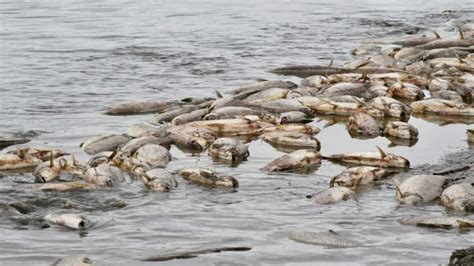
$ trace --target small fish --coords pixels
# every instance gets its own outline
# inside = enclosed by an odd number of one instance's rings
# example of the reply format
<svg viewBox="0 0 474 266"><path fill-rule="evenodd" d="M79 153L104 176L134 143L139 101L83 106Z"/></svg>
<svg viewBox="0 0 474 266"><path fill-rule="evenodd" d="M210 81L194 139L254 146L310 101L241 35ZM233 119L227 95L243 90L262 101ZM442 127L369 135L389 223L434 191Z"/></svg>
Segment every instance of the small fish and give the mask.
<svg viewBox="0 0 474 266"><path fill-rule="evenodd" d="M457 210L470 212L474 212L474 183L465 182L458 184L452 185L445 189L443 191L440 198L441 205L453 209Z"/></svg>
<svg viewBox="0 0 474 266"><path fill-rule="evenodd" d="M334 186L336 187L331 187L322 191L318 192L315 196L315 202L321 204L330 204L345 200L355 195L354 191L346 187L342 186Z"/></svg>
<svg viewBox="0 0 474 266"><path fill-rule="evenodd" d="M286 146L298 148L313 149L319 151L321 146L319 140L312 136L308 134L301 133L295 132L270 132L262 135L261 138L268 143L273 144L279 146Z"/></svg>
<svg viewBox="0 0 474 266"><path fill-rule="evenodd" d="M300 231L290 232L288 238L294 241L307 244L320 245L331 247L344 248L354 247L361 246L361 244L350 239L340 236L330 229L329 232L320 232Z"/></svg>
<svg viewBox="0 0 474 266"><path fill-rule="evenodd" d="M394 154L386 153L379 147L377 146L378 152L361 152L341 154L336 154L326 157L322 158L337 162L362 165L379 167L390 168L409 168L410 164L408 160L405 158Z"/></svg>
<svg viewBox="0 0 474 266"><path fill-rule="evenodd" d="M247 158L249 155L248 147L240 142L239 140L230 138L219 138L213 142L213 143L209 148L209 155L214 158L221 159L233 162L239 162Z"/></svg>
<svg viewBox="0 0 474 266"><path fill-rule="evenodd" d="M44 217L44 220L50 224L59 225L69 228L74 229L79 229L79 230L88 228L92 225L92 221L87 218L86 216L77 214L66 213L64 214L49 214Z"/></svg>
<svg viewBox="0 0 474 266"><path fill-rule="evenodd" d="M401 184L395 180L396 188L396 193L398 200L402 203L408 204L415 205L419 203L426 203L431 202L440 197L444 183L445 184L446 178L438 175L417 175L411 177L407 179Z"/></svg>
<svg viewBox="0 0 474 266"><path fill-rule="evenodd" d="M386 170L382 168L370 167L366 166L357 167L349 168L345 170L341 173L333 177L330 182L330 187L340 186L347 187L351 189L356 189L357 186L362 185L368 185L372 184L376 181L385 178L391 174L391 172Z"/></svg>
<svg viewBox="0 0 474 266"><path fill-rule="evenodd" d="M91 138L80 144L81 149L89 155L93 155L100 152L107 151L113 151L117 149L117 147L126 143L131 139L127 136L123 135L111 134L113 135L102 135Z"/></svg>
<svg viewBox="0 0 474 266"><path fill-rule="evenodd" d="M301 149L282 156L282 157L276 159L265 166L262 170L271 172L282 171L295 171L308 170L315 167L320 164L321 160L320 152L312 150Z"/></svg>
<svg viewBox="0 0 474 266"><path fill-rule="evenodd" d="M410 124L404 122L394 121L386 124L386 125L383 132L384 136L392 137L402 139L410 139L414 140L418 138L418 131L415 127Z"/></svg>
<svg viewBox="0 0 474 266"><path fill-rule="evenodd" d="M194 183L205 186L218 187L227 187L236 188L239 186L239 182L233 177L227 174L219 172L213 169L209 168L184 168L179 171L179 175L180 175L185 179Z"/></svg>
<svg viewBox="0 0 474 266"><path fill-rule="evenodd" d="M415 225L421 227L436 228L449 229L458 228L460 229L465 228L474 227L474 221L464 217L452 217L430 216L407 216L409 217L404 217L398 220L399 223L405 225Z"/></svg>

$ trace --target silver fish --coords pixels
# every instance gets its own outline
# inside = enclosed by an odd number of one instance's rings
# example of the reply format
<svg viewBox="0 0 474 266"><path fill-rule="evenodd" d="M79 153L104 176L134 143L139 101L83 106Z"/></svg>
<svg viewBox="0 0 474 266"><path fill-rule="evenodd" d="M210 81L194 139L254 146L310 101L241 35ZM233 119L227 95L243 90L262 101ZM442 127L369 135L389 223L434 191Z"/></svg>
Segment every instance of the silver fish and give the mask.
<svg viewBox="0 0 474 266"><path fill-rule="evenodd" d="M267 102L260 104L252 104L252 106L261 108L264 110L279 113L287 112L292 111L300 111L309 115L312 115L312 110L304 105L296 99L280 99L269 102Z"/></svg>
<svg viewBox="0 0 474 266"><path fill-rule="evenodd" d="M115 155L115 153L106 151L106 152L97 153L90 158L87 164L91 167L96 167L102 164L106 164L110 162L113 158Z"/></svg>
<svg viewBox="0 0 474 266"><path fill-rule="evenodd" d="M105 112L105 114L110 115L133 115L138 114L157 113L178 105L177 101L133 101L129 102L121 103L115 106L108 108Z"/></svg>
<svg viewBox="0 0 474 266"><path fill-rule="evenodd" d="M213 142L213 144L209 148L209 155L214 158L226 160L234 162L238 162L243 160L249 156L248 147L240 142L239 140L230 138L219 138Z"/></svg>
<svg viewBox="0 0 474 266"><path fill-rule="evenodd" d="M150 121L150 123L154 125L158 125L166 122L170 122L176 117L182 114L189 113L198 109L199 109L199 107L195 105L185 105L181 106L178 106L165 110L157 115L154 116Z"/></svg>
<svg viewBox="0 0 474 266"><path fill-rule="evenodd" d="M233 94L238 94L246 91L253 90L263 90L271 88L275 88L292 89L297 87L298 86L294 83L290 81L278 80L274 80L272 81L262 81L255 83L242 86L240 88L233 91Z"/></svg>
<svg viewBox="0 0 474 266"><path fill-rule="evenodd" d="M290 89L282 88L269 88L251 95L246 98L245 101L251 103L260 103L272 101L279 99L284 99L290 91Z"/></svg>
<svg viewBox="0 0 474 266"><path fill-rule="evenodd" d="M383 132L385 136L393 137L403 139L417 139L418 137L418 130L413 126L404 122L394 121L386 124L386 125Z"/></svg>
<svg viewBox="0 0 474 266"><path fill-rule="evenodd" d="M238 181L233 177L227 174L219 172L213 169L209 168L184 168L179 171L179 175L180 175L185 179L200 185L215 187L230 187L235 188L239 186Z"/></svg>
<svg viewBox="0 0 474 266"><path fill-rule="evenodd" d="M307 244L320 245L332 247L346 248L353 247L361 246L361 244L350 239L340 236L331 230L328 232L320 232L300 231L290 232L288 238L294 241Z"/></svg>
<svg viewBox="0 0 474 266"><path fill-rule="evenodd" d="M217 109L214 110L208 114L204 116L204 120L210 120L227 119L231 119L239 116L252 115L258 115L262 113L262 112L263 111L245 107L227 106L228 107L224 107Z"/></svg>
<svg viewBox="0 0 474 266"><path fill-rule="evenodd" d="M345 200L355 195L354 191L346 187L340 186L336 186L338 187L331 187L319 192L315 196L315 202L319 204L330 204Z"/></svg>
<svg viewBox="0 0 474 266"><path fill-rule="evenodd" d="M341 154L336 154L322 158L330 160L343 163L364 165L388 168L409 168L410 164L408 160L405 158L394 154L386 153L379 147L377 146L378 152L360 152Z"/></svg>
<svg viewBox="0 0 474 266"><path fill-rule="evenodd" d="M398 199L401 203L410 204L426 203L431 202L438 198L441 194L443 185L444 185L446 180L445 177L440 176L436 175L418 175L410 177L400 184L396 179L395 181L396 187L397 188L396 193Z"/></svg>
<svg viewBox="0 0 474 266"><path fill-rule="evenodd" d="M465 182L458 184L452 185L445 189L442 193L440 199L441 205L453 209L457 210L470 212L474 212L474 183Z"/></svg>
<svg viewBox="0 0 474 266"><path fill-rule="evenodd" d="M319 151L321 146L319 141L314 137L310 135L302 133L292 132L270 132L264 134L261 136L263 140L271 144L279 146L287 146L299 148L313 149Z"/></svg>
<svg viewBox="0 0 474 266"><path fill-rule="evenodd" d="M355 189L358 185L368 185L372 184L376 181L385 178L392 173L382 168L370 167L366 166L357 167L349 168L345 170L341 173L333 177L330 182L330 187L339 186L347 187L351 189Z"/></svg>
<svg viewBox="0 0 474 266"><path fill-rule="evenodd" d="M395 68L397 65L397 60L390 56L385 54L378 54L370 58L370 61L376 66L384 67L389 68Z"/></svg>
<svg viewBox="0 0 474 266"><path fill-rule="evenodd" d="M381 96L383 97L377 97L373 99L367 103L368 113L373 116L377 117L382 116L398 118L405 121L409 120L410 114L410 108L401 102L390 97Z"/></svg>
<svg viewBox="0 0 474 266"><path fill-rule="evenodd" d="M50 224L59 225L73 229L85 229L91 226L93 222L83 215L67 213L63 213L65 214L49 214L44 217L44 220Z"/></svg>
<svg viewBox="0 0 474 266"><path fill-rule="evenodd" d="M474 107L471 107L462 103L439 99L432 99L434 98L415 102L411 102L410 106L412 113L421 114L432 114L441 115L462 116L474 116Z"/></svg>
<svg viewBox="0 0 474 266"><path fill-rule="evenodd" d="M318 90L322 88L328 84L328 78L324 76L318 75L314 75L316 76L311 76L306 78L301 81L301 86L310 87L316 88Z"/></svg>
<svg viewBox="0 0 474 266"><path fill-rule="evenodd" d="M149 135L158 135L163 134L167 127L158 127L143 123L138 123L140 124L135 124L127 128L127 130L126 134L131 137L133 138L137 138Z"/></svg>
<svg viewBox="0 0 474 266"><path fill-rule="evenodd" d="M354 114L350 116L347 124L347 128L351 134L359 135L372 136L378 136L380 133L380 126L377 120L376 120L371 116L365 113L360 112Z"/></svg>
<svg viewBox="0 0 474 266"><path fill-rule="evenodd" d="M131 139L128 136L115 134L110 135L102 135L91 138L80 144L83 151L90 155L105 151L114 151L117 147L126 143Z"/></svg>
<svg viewBox="0 0 474 266"><path fill-rule="evenodd" d="M315 167L320 164L321 160L320 154L318 151L302 149L303 150L298 150L282 156L282 157L276 159L265 166L263 170L271 172L280 171L295 171L308 170Z"/></svg>
<svg viewBox="0 0 474 266"><path fill-rule="evenodd" d="M208 109L197 109L199 110L195 110L189 113L186 113L176 116L171 122L172 125L180 125L185 124L189 122L198 121L202 120L205 115L209 113Z"/></svg>
<svg viewBox="0 0 474 266"><path fill-rule="evenodd" d="M136 138L129 141L119 149L119 153L124 154L132 155L134 153L141 147L148 144L155 144L163 146L169 147L171 140L167 137L162 138L153 136L144 136L142 137Z"/></svg>
<svg viewBox="0 0 474 266"><path fill-rule="evenodd" d="M367 92L368 86L370 85L365 83L341 82L326 88L320 91L320 96L325 97L340 95L345 95L360 96Z"/></svg>

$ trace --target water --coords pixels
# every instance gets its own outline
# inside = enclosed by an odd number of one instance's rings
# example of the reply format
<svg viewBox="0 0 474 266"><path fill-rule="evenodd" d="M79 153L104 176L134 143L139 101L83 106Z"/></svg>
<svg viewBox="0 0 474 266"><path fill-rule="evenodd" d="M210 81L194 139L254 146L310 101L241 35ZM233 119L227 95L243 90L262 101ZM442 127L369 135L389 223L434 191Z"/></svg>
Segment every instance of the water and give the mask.
<svg viewBox="0 0 474 266"><path fill-rule="evenodd" d="M338 65L352 58L348 52L366 38L398 38L430 28L439 30L443 36L456 34L446 31L444 23L453 18L473 18L473 1L383 1L346 2L342 1L233 1L227 4L220 1L74 1L0 2L0 131L39 130L46 132L32 141L31 145L52 146L75 152L81 161L89 158L77 148L80 142L96 134L124 132L129 125L146 120L150 116L116 117L105 116L100 113L107 107L126 100L169 99L191 96L212 96L215 89L225 92L259 78L276 79L266 70L288 64L326 64L333 58ZM328 206L318 206L305 197L327 187L330 178L344 168L325 161L314 175L264 174L258 169L283 154L258 140L251 142L249 160L234 168L211 162L205 154L197 157L172 149L175 159L168 167L169 171L192 165L211 165L236 177L242 186L236 191L200 188L180 180L178 189L168 194L150 193L137 183L105 191L63 193L33 192L13 180L32 181L31 175L7 177L0 184L0 203L27 201L37 207L26 217L34 218L59 209L85 212L97 220L97 225L84 234L57 228L41 229L34 225L22 225L4 216L1 220L0 264L47 264L62 256L83 254L102 264L138 264L138 259L166 252L210 247L244 245L252 247L251 251L204 255L190 260L171 261L170 264L255 264L312 263L358 264L445 263L453 249L473 245L473 233L425 229L399 225L395 219L410 214L446 214L446 210L440 206L398 207L393 186L389 182L359 194L357 199ZM413 117L410 122L420 130L420 140L413 147L388 147L390 142L382 137L369 140L351 139L342 123L323 129L318 136L324 154L375 149L375 145L408 158L414 166L438 161L447 153L467 149L465 133L468 126L461 124L440 125ZM287 232L297 230L333 230L367 245L363 247L341 250L301 244L287 239ZM313 124L323 128L325 120Z"/></svg>

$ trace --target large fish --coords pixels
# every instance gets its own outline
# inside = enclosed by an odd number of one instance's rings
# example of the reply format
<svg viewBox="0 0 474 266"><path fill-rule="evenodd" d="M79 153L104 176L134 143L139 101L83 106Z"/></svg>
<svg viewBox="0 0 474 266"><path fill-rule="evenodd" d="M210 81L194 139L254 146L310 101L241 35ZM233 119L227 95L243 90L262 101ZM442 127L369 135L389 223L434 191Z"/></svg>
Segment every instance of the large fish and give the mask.
<svg viewBox="0 0 474 266"><path fill-rule="evenodd" d="M338 202L343 200L347 200L349 198L354 196L355 194L353 190L349 188L342 186L339 186L335 187L331 187L319 192L315 195L315 202L321 204L330 204Z"/></svg>
<svg viewBox="0 0 474 266"><path fill-rule="evenodd" d="M178 105L178 101L131 101L129 102L121 103L115 106L108 108L105 112L105 114L110 115L134 115L138 114L157 113Z"/></svg>
<svg viewBox="0 0 474 266"><path fill-rule="evenodd" d="M92 226L92 221L83 215L75 214L66 213L62 214L49 214L44 217L44 220L50 224L59 225L69 228L74 229L85 229L91 226Z"/></svg>
<svg viewBox="0 0 474 266"><path fill-rule="evenodd" d="M361 135L374 137L380 135L380 126L378 121L371 116L367 114L362 112L358 112L350 116L348 122L346 126L351 135Z"/></svg>
<svg viewBox="0 0 474 266"><path fill-rule="evenodd" d="M453 217L431 216L407 216L409 217L404 217L398 220L400 224L407 225L415 225L420 227L437 228L447 229L458 228L458 229L474 227L474 221L470 219L463 217Z"/></svg>
<svg viewBox="0 0 474 266"><path fill-rule="evenodd" d="M162 169L154 169L149 171L148 171L143 175L140 176L140 177L142 181L145 185L148 188L153 191L160 192L168 192L177 187L179 185L178 184L173 176L169 173Z"/></svg>
<svg viewBox="0 0 474 266"><path fill-rule="evenodd" d="M258 91L262 91L266 89L274 88L289 89L293 89L297 87L298 86L294 83L290 81L278 80L274 80L272 81L260 81L255 83L242 86L239 88L233 91L233 94L239 94L243 92L254 90Z"/></svg>
<svg viewBox="0 0 474 266"><path fill-rule="evenodd" d="M392 173L382 168L363 166L359 167L355 167L346 169L341 173L333 177L330 182L330 187L338 186L342 186L347 187L353 189L360 185L368 185L372 184L376 181L384 178L390 175Z"/></svg>
<svg viewBox="0 0 474 266"><path fill-rule="evenodd" d="M394 154L386 153L379 147L377 146L378 152L360 152L340 154L335 154L330 156L324 157L323 155L323 159L327 159L332 161L351 164L365 165L370 166L389 168L409 168L410 164L408 160L405 158Z"/></svg>
<svg viewBox="0 0 474 266"><path fill-rule="evenodd" d="M120 146L128 142L131 139L125 135L114 134L110 135L102 135L91 138L80 144L83 151L90 155L105 151L114 151Z"/></svg>
<svg viewBox="0 0 474 266"><path fill-rule="evenodd" d="M304 148L307 149L313 149L319 151L321 146L319 141L314 137L308 134L293 132L270 132L264 134L261 136L263 140L271 144L278 146L282 146L293 147L296 149Z"/></svg>
<svg viewBox="0 0 474 266"><path fill-rule="evenodd" d="M89 183L102 187L111 187L117 184L125 182L127 179L124 173L120 169L116 167L111 165L104 164L93 168L89 168L84 175L84 180Z"/></svg>
<svg viewBox="0 0 474 266"><path fill-rule="evenodd" d="M338 235L334 231L330 230L329 232L322 232L300 231L290 232L288 238L294 241L307 244L320 245L331 247L341 248L345 248L361 246L361 244L357 242L347 238Z"/></svg>
<svg viewBox="0 0 474 266"><path fill-rule="evenodd" d="M301 171L308 170L315 167L321 163L321 157L318 151L313 150L309 150L301 149L303 150L298 150L282 156L282 157L276 159L265 166L263 170L271 172L280 171Z"/></svg>
<svg viewBox="0 0 474 266"><path fill-rule="evenodd" d="M135 164L140 165L148 169L160 168L164 168L171 160L171 155L169 151L161 145L153 144L147 144L142 146L133 154L132 159Z"/></svg>
<svg viewBox="0 0 474 266"><path fill-rule="evenodd" d="M193 105L181 105L183 106L178 106L165 110L157 115L154 116L150 121L150 123L154 125L158 125L166 122L170 122L176 117L183 114L192 112L193 111L200 109L199 106Z"/></svg>
<svg viewBox="0 0 474 266"><path fill-rule="evenodd" d="M437 99L429 99L410 103L410 106L412 113L421 114L449 115L450 116L474 116L474 107L462 103L445 100Z"/></svg>
<svg viewBox="0 0 474 266"><path fill-rule="evenodd" d="M383 132L384 136L397 138L402 139L409 139L407 140L413 139L413 140L418 138L418 131L415 127L410 124L404 122L394 121L386 124Z"/></svg>
<svg viewBox="0 0 474 266"><path fill-rule="evenodd" d="M442 190L444 183L445 185L446 178L442 176L436 175L416 175L407 179L401 184L395 180L396 188L396 194L398 199L401 203L410 204L426 203L431 202L440 197Z"/></svg>
<svg viewBox="0 0 474 266"><path fill-rule="evenodd" d="M228 138L220 138L215 140L209 148L209 155L214 158L219 159L225 160L233 162L239 162L247 158L249 155L248 147L236 139Z"/></svg>
<svg viewBox="0 0 474 266"><path fill-rule="evenodd" d="M17 154L10 154L6 153L8 154L0 154L0 170L13 170L18 169L29 168L37 166L43 162L39 159L32 156L24 156L22 157Z"/></svg>
<svg viewBox="0 0 474 266"><path fill-rule="evenodd" d="M442 193L440 199L441 204L446 207L457 210L470 212L474 212L474 183L464 182L463 183L452 185L445 189Z"/></svg>

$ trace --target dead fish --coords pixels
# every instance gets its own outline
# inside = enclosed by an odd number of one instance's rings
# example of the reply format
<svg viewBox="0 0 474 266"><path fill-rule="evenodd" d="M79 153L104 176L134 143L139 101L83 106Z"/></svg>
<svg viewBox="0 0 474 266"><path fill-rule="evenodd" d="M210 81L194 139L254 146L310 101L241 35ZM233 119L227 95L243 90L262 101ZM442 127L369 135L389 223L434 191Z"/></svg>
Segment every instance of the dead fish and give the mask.
<svg viewBox="0 0 474 266"><path fill-rule="evenodd" d="M91 167L96 167L102 164L106 164L110 162L116 154L117 153L111 152L101 152L91 156L87 164L88 165Z"/></svg>
<svg viewBox="0 0 474 266"><path fill-rule="evenodd" d="M361 97L362 95L366 93L369 86L369 84L363 83L345 82L341 82L321 90L319 96L323 97L327 97L339 95L349 95Z"/></svg>
<svg viewBox="0 0 474 266"><path fill-rule="evenodd" d="M306 114L311 115L312 115L312 113L311 109L305 106L300 102L296 99L279 99L270 102L266 102L261 104L249 104L253 107L261 108L263 110L278 113L280 113L292 111L300 111Z"/></svg>
<svg viewBox="0 0 474 266"><path fill-rule="evenodd" d="M55 261L52 265L53 266L88 266L93 265L93 261L90 258L82 256L66 256L68 257L61 258Z"/></svg>
<svg viewBox="0 0 474 266"><path fill-rule="evenodd" d="M390 68L395 68L397 65L397 60L396 60L391 56L384 54L378 54L370 58L370 62L376 66Z"/></svg>
<svg viewBox="0 0 474 266"><path fill-rule="evenodd" d="M423 59L425 61L437 58L455 58L459 57L462 58L470 54L468 53L470 52L461 50L455 47L451 48L447 48L435 49L429 50L426 54Z"/></svg>
<svg viewBox="0 0 474 266"><path fill-rule="evenodd" d="M319 204L330 204L345 200L355 195L354 191L346 187L340 186L336 186L338 187L331 187L322 191L318 192L315 196L315 202Z"/></svg>
<svg viewBox="0 0 474 266"><path fill-rule="evenodd" d="M305 96L310 96L317 95L318 93L317 89L312 87L308 87L300 86L299 87L293 90L289 91L287 95L286 94L286 99L294 99Z"/></svg>
<svg viewBox="0 0 474 266"><path fill-rule="evenodd" d="M361 246L361 244L350 239L340 236L330 229L329 232L320 232L300 231L290 232L288 238L294 241L307 244L320 245L332 247L346 248L353 247Z"/></svg>
<svg viewBox="0 0 474 266"><path fill-rule="evenodd" d="M384 136L392 137L402 139L417 139L418 135L418 131L415 127L410 124L404 122L394 121L386 124L386 125L383 132Z"/></svg>
<svg viewBox="0 0 474 266"><path fill-rule="evenodd" d="M399 45L407 47L420 45L428 43L432 41L437 40L441 38L437 32L433 32L434 34L434 36L428 36L424 35L420 36L416 36L409 38L405 40L396 41L391 44Z"/></svg>
<svg viewBox="0 0 474 266"><path fill-rule="evenodd" d="M181 104L196 105L200 105L204 104L204 105L210 101L215 100L215 98L207 97L204 98L200 97L187 97L182 99L178 102Z"/></svg>
<svg viewBox="0 0 474 266"><path fill-rule="evenodd" d="M450 81L447 80L442 78L435 78L430 81L428 88L431 92L442 90L452 90L453 88L453 86Z"/></svg>
<svg viewBox="0 0 474 266"><path fill-rule="evenodd" d="M29 157L29 156L37 158L41 160L42 161L50 160L51 156L54 158L57 158L61 156L68 155L70 154L68 153L57 149L47 148L41 148L35 147L37 148L29 147L20 147L15 150L7 153L16 154L20 157Z"/></svg>
<svg viewBox="0 0 474 266"><path fill-rule="evenodd" d="M396 179L395 181L396 187L397 188L396 193L398 199L401 203L410 204L414 205L420 203L426 203L431 202L435 200L440 197L442 190L444 183L445 185L446 178L438 175L418 175L410 177L400 184Z"/></svg>
<svg viewBox="0 0 474 266"><path fill-rule="evenodd" d="M239 162L247 158L249 155L248 147L240 142L239 140L230 138L220 138L215 140L213 144L209 147L209 155L215 158L226 160L234 162Z"/></svg>
<svg viewBox="0 0 474 266"><path fill-rule="evenodd" d="M38 186L37 185L37 189L42 190L51 190L59 191L80 190L89 190L98 188L94 184L82 182L62 182L60 183L45 183Z"/></svg>
<svg viewBox="0 0 474 266"><path fill-rule="evenodd" d="M148 144L153 144L160 145L164 147L169 147L171 143L171 141L169 137L159 138L161 137L149 136L143 136L145 137L141 137L133 139L129 141L119 149L119 153L131 155L136 152L139 148Z"/></svg>
<svg viewBox="0 0 474 266"><path fill-rule="evenodd" d="M274 127L269 123L261 121L259 117L253 116L246 116L244 118L209 120L192 122L185 125L186 127L193 128L200 128L208 130L220 135L234 136L241 135L247 135L260 134L264 128Z"/></svg>
<svg viewBox="0 0 474 266"><path fill-rule="evenodd" d="M474 108L462 103L439 99L432 99L434 98L420 101L412 102L410 106L412 113L421 114L432 114L440 115L463 116L474 116Z"/></svg>
<svg viewBox="0 0 474 266"><path fill-rule="evenodd" d="M377 97L384 96L392 97L392 91L387 87L383 85L373 85L369 87L367 91L367 97L368 99L372 99Z"/></svg>
<svg viewBox="0 0 474 266"><path fill-rule="evenodd" d="M291 123L289 124L282 124L280 125L263 127L259 132L259 133L280 132L291 132L309 134L313 135L319 133L320 129L316 127L307 124Z"/></svg>
<svg viewBox="0 0 474 266"><path fill-rule="evenodd" d="M40 183L44 183L52 181L58 179L62 173L69 173L75 175L81 176L82 177L87 168L79 163L79 161L75 160L74 156L69 157L60 157L55 159L51 158L50 161L43 162L43 163L37 166L33 173L35 177L35 182Z"/></svg>
<svg viewBox="0 0 474 266"><path fill-rule="evenodd" d="M460 229L465 228L474 227L474 221L463 217L452 217L430 216L407 216L409 217L404 217L398 220L400 224L407 225L414 225L422 227L447 229L458 228Z"/></svg>
<svg viewBox="0 0 474 266"><path fill-rule="evenodd" d="M424 98L424 94L422 90L417 86L413 84L405 82L399 82L395 83L390 86L390 89L394 97L397 98L405 99L413 101L420 100Z"/></svg>
<svg viewBox="0 0 474 266"><path fill-rule="evenodd" d="M312 136L307 134L294 132L270 132L262 135L262 139L267 142L271 144L279 146L279 145L283 146L287 146L300 148L313 149L319 151L321 146L319 140Z"/></svg>
<svg viewBox="0 0 474 266"><path fill-rule="evenodd" d="M146 187L153 191L160 192L168 192L178 186L178 184L175 179L171 174L166 171L162 169L154 169L147 171L144 176L143 174L141 177L142 182L144 183Z"/></svg>
<svg viewBox="0 0 474 266"><path fill-rule="evenodd" d="M373 44L369 43L364 43L355 49L351 50L350 53L355 56L364 55L371 53L377 52L381 50L381 47L378 45Z"/></svg>
<svg viewBox="0 0 474 266"><path fill-rule="evenodd" d="M275 80L271 81L262 81L255 83L242 86L239 88L233 91L233 94L238 94L246 91L253 90L259 90L261 91L267 89L273 88L292 89L297 87L297 84L294 83L290 81L278 80Z"/></svg>
<svg viewBox="0 0 474 266"><path fill-rule="evenodd" d="M6 148L6 147L14 145L27 143L31 141L30 139L24 138L19 138L9 134L4 134L6 135L0 135L0 149Z"/></svg>
<svg viewBox="0 0 474 266"><path fill-rule="evenodd" d="M410 64L419 61L423 58L426 53L427 52L423 49L416 47L406 47L408 48L403 48L394 55L394 59L400 62L402 62L406 64Z"/></svg>
<svg viewBox="0 0 474 266"><path fill-rule="evenodd" d="M421 45L416 46L417 48L422 49L430 50L431 49L436 49L454 47L466 47L473 46L474 44L474 39L441 39L439 40L435 40L431 42Z"/></svg>
<svg viewBox="0 0 474 266"><path fill-rule="evenodd" d="M187 150L196 151L204 151L214 142L216 138L216 134L212 131L205 128L193 127L184 127L182 128L173 129L173 130L170 134L170 138L173 144L177 146L178 148Z"/></svg>
<svg viewBox="0 0 474 266"><path fill-rule="evenodd" d="M302 112L298 111L289 111L291 112L286 112L282 113L277 117L276 122L279 126L279 124L296 123L304 123L311 122L312 118L306 114Z"/></svg>
<svg viewBox="0 0 474 266"><path fill-rule="evenodd" d="M431 74L434 70L432 69L430 65L425 62L421 61L420 61L409 64L405 66L405 70L410 73L412 73L418 75L427 75Z"/></svg>
<svg viewBox="0 0 474 266"><path fill-rule="evenodd" d="M157 113L178 105L177 101L133 101L129 102L121 103L115 106L108 108L105 112L105 114L110 115L133 115L138 114Z"/></svg>
<svg viewBox="0 0 474 266"><path fill-rule="evenodd" d="M158 125L166 122L170 122L176 117L183 114L192 112L193 111L200 109L198 106L194 105L181 105L183 106L178 106L165 110L157 115L154 116L150 121L150 123L154 125Z"/></svg>
<svg viewBox="0 0 474 266"><path fill-rule="evenodd" d="M179 175L180 175L185 179L192 182L196 183L200 185L215 187L228 187L237 188L239 185L238 181L233 177L227 174L219 172L213 169L209 168L184 168L179 171Z"/></svg>
<svg viewBox="0 0 474 266"><path fill-rule="evenodd" d="M163 168L171 161L171 155L169 151L161 145L153 144L146 144L137 149L133 155L131 160L136 164L143 165L146 169Z"/></svg>
<svg viewBox="0 0 474 266"><path fill-rule="evenodd" d="M301 81L301 86L308 87L316 88L318 90L324 87L328 84L328 79L326 76L316 75L315 76L311 76L306 78Z"/></svg>
<svg viewBox="0 0 474 266"><path fill-rule="evenodd" d="M447 100L455 102L463 103L463 98L457 92L448 90L439 90L431 93L432 97L432 98L441 99Z"/></svg>
<svg viewBox="0 0 474 266"><path fill-rule="evenodd" d="M239 116L252 115L258 115L262 113L262 111L246 107L241 107L229 106L213 110L212 112L204 116L204 120L210 120L227 119L231 119Z"/></svg>
<svg viewBox="0 0 474 266"><path fill-rule="evenodd" d="M120 169L116 167L111 165L104 164L93 168L89 168L84 175L84 180L89 183L102 187L111 187L116 184L125 182L127 180L124 174Z"/></svg>
<svg viewBox="0 0 474 266"><path fill-rule="evenodd" d="M65 214L49 214L44 217L44 220L50 224L56 225L60 225L68 228L75 229L79 229L79 230L88 228L92 225L92 221L83 215L77 214L67 213L63 213Z"/></svg>
<svg viewBox="0 0 474 266"><path fill-rule="evenodd" d="M390 97L381 96L383 97L377 97L373 99L367 103L368 113L369 114L375 117L383 116L390 117L398 118L405 121L409 120L410 114L410 108L401 102Z"/></svg>
<svg viewBox="0 0 474 266"><path fill-rule="evenodd" d="M166 127L158 127L143 123L138 123L140 124L135 124L127 128L127 130L126 134L131 137L136 138L145 136L150 135L159 135L163 133L166 129Z"/></svg>
<svg viewBox="0 0 474 266"><path fill-rule="evenodd" d="M246 102L255 103L260 103L272 101L280 99L284 99L291 90L286 88L269 88L258 92L249 96L245 99Z"/></svg>
<svg viewBox="0 0 474 266"><path fill-rule="evenodd" d="M450 186L444 190L441 194L440 201L443 206L453 209L457 210L470 212L474 212L474 183L463 182L465 183L454 184Z"/></svg>
<svg viewBox="0 0 474 266"><path fill-rule="evenodd" d="M355 164L388 168L409 168L410 164L408 160L405 158L394 154L386 153L379 147L377 146L378 152L360 152L341 154L336 154L326 157L323 156L323 158L333 161L344 163Z"/></svg>
<svg viewBox="0 0 474 266"><path fill-rule="evenodd" d="M282 171L295 171L308 170L315 167L320 164L321 160L320 152L312 150L301 149L287 154L281 157L276 159L265 166L262 170L271 172Z"/></svg>
<svg viewBox="0 0 474 266"><path fill-rule="evenodd" d="M124 135L113 134L111 135L102 135L91 138L80 144L81 149L85 152L90 155L105 151L112 151L116 150L118 146L122 145L128 142L130 139L129 137Z"/></svg>
<svg viewBox="0 0 474 266"><path fill-rule="evenodd" d="M295 66L289 66L277 68L271 70L268 72L276 74L291 76L291 75L299 77L304 78L316 75L321 75L325 76L333 74L346 73L351 72L346 69L342 68L338 68L326 66L314 65L297 65Z"/></svg>
<svg viewBox="0 0 474 266"><path fill-rule="evenodd" d="M362 107L366 107L364 102L353 103L355 102L337 102L329 99L317 97L302 97L297 99L304 105L311 109L314 113L326 115L339 115L348 116L350 115Z"/></svg>
<svg viewBox="0 0 474 266"><path fill-rule="evenodd" d="M371 63L371 61L367 59L363 59L361 58L351 61L347 62L343 64L343 68L347 68L351 69L358 68L362 66L367 65ZM342 75L344 75L343 73Z"/></svg>
<svg viewBox="0 0 474 266"><path fill-rule="evenodd" d="M376 120L371 116L365 113L361 112L357 112L349 117L347 125L346 124L348 131L352 134L357 135L374 136L378 136L380 133L380 126L377 120Z"/></svg>
<svg viewBox="0 0 474 266"><path fill-rule="evenodd" d="M341 173L333 177L330 182L330 187L335 187L340 186L347 187L351 189L356 189L357 186L362 185L368 185L372 184L376 181L385 178L391 174L392 172L386 170L381 168L372 167L364 166L359 167L355 167L349 168L345 170Z"/></svg>
<svg viewBox="0 0 474 266"><path fill-rule="evenodd" d="M35 167L43 162L39 159L31 156L23 156L23 158L16 154L10 154L6 153L8 154L0 154L0 170L12 170L19 169Z"/></svg>
<svg viewBox="0 0 474 266"><path fill-rule="evenodd" d="M356 103L361 105L361 107L365 105L365 99L363 98L358 97L350 95L339 95L335 96L331 96L324 99L328 99L335 102L346 103Z"/></svg>
<svg viewBox="0 0 474 266"><path fill-rule="evenodd" d="M202 120L205 115L208 114L209 110L207 109L197 109L199 110L195 110L189 113L186 113L176 116L171 122L172 125L180 125L185 124L189 122L198 121Z"/></svg>

